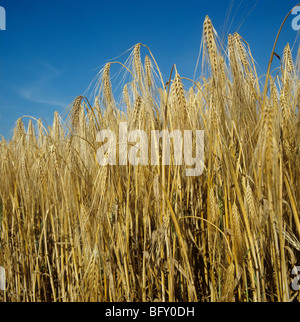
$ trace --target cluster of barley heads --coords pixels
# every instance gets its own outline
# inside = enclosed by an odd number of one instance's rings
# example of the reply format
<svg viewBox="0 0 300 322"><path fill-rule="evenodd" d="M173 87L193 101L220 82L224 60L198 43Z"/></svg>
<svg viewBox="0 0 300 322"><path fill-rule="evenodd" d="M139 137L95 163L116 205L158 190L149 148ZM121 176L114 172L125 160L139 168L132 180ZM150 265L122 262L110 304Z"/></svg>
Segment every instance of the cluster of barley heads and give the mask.
<svg viewBox="0 0 300 322"><path fill-rule="evenodd" d="M18 119L12 140L0 142L0 265L6 269L6 292L0 292L0 299L4 301L240 301L290 301L300 299L299 293L291 288L291 271L300 261L300 161L299 116L300 89L298 62L294 62L289 44L282 53L280 67L267 76L267 90L265 96L262 85L265 75L259 76L248 44L239 34L229 35L227 44L221 44L208 16L203 29L201 77L193 79L180 77L178 66L174 66L170 75L164 80L155 59L147 46L137 43L125 63L112 62L105 65L90 88L90 95L76 97L66 118L55 112L52 126L45 125L41 120L25 117ZM107 128L117 133L120 122L127 122L129 130L141 129L149 133L153 130L205 130L205 164L203 174L197 177L186 177L184 167L175 165L172 153L170 165L112 165L100 166L96 156L101 143L97 142L97 133Z"/></svg>

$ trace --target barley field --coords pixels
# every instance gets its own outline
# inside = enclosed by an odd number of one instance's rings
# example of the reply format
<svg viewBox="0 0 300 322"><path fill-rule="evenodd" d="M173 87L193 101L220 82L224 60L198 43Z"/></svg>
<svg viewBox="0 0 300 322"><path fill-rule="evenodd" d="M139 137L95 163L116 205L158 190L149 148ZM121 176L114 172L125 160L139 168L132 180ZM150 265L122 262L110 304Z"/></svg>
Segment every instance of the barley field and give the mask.
<svg viewBox="0 0 300 322"><path fill-rule="evenodd" d="M3 138L0 145L0 265L6 270L6 290L0 293L0 302L155 302L287 302L300 300L300 293L291 287L293 268L300 264L300 120L299 109L300 98L299 59L294 60L289 43L280 56L280 67L272 71L271 61L265 75L259 75L248 43L237 33L229 35L227 43L222 43L207 16L203 25L202 54L198 64L198 78L188 78L180 74L180 66L174 66L165 80L150 49L144 44L134 45L125 63L113 62L107 63L90 86L88 95L78 96L70 106L67 114L55 112L52 126L26 115L17 121L12 139L7 141ZM187 177L183 166L175 165L172 153L170 165L112 165L100 166L97 160L97 151L101 145L97 140L97 133L108 128L117 134L120 122L127 122L129 130L139 129L149 133L153 130L205 130L205 150L204 171L200 177Z"/></svg>

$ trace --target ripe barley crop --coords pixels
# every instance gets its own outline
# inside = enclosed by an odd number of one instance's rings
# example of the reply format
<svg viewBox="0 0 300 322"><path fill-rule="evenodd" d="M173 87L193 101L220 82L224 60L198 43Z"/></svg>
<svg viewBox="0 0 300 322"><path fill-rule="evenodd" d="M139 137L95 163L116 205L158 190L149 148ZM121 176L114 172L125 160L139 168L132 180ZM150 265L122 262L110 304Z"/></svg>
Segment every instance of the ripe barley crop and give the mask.
<svg viewBox="0 0 300 322"><path fill-rule="evenodd" d="M249 45L238 33L228 36L227 48L223 48L210 19L206 17L203 28L203 71L198 79L192 80L181 76L180 66L174 66L169 79L164 80L152 53L147 46L137 43L125 64L110 62L100 72L91 96L78 96L71 105L69 113L65 119L56 112L52 126L46 128L40 120L24 118L17 120L13 139L0 142L0 265L6 268L7 289L0 293L0 300L11 302L18 301L210 301L289 301L300 298L290 287L290 273L295 265L300 262L300 183L299 96L298 63L294 62L289 44L285 48L279 74L258 75ZM205 134L205 149L204 170L201 176L188 178L171 153L170 165L133 165L128 162L124 165L98 165L97 150L102 146L97 140L97 132L108 129L116 133L116 142L129 150L134 143L122 142L118 130L121 122L127 122L129 130L143 130L148 134L155 130L203 130ZM118 70L122 93L119 100L114 97L111 70ZM264 76L269 87L265 92L261 81ZM156 153L161 152L163 145L158 143Z"/></svg>

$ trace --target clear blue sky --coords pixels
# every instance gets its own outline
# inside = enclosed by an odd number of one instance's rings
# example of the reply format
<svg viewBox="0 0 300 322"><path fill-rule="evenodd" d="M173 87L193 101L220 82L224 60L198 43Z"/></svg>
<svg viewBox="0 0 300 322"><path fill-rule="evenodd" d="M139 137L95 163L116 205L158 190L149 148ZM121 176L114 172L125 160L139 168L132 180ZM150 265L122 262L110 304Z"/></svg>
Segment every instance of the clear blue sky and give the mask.
<svg viewBox="0 0 300 322"><path fill-rule="evenodd" d="M140 42L150 47L166 79L175 62L181 75L192 78L198 55L205 15L209 15L220 36L235 32L244 20L239 32L251 46L252 53L261 69L261 73L265 74L267 65L275 38L281 23L285 16L300 0L243 0L149 0L105 0L0 0L0 5L6 9L7 31L0 31L0 133L9 139L16 120L23 115L29 115L37 118L42 117L51 123L54 111L64 111L66 106L71 103L76 96L83 94L97 73L98 68L102 66L109 60L121 54L135 44ZM287 42L298 47L297 32L292 29L291 24L293 17L289 17L277 47L277 53L281 55L284 47ZM226 13L231 7L229 21L226 23ZM126 55L118 59L124 62Z"/></svg>

